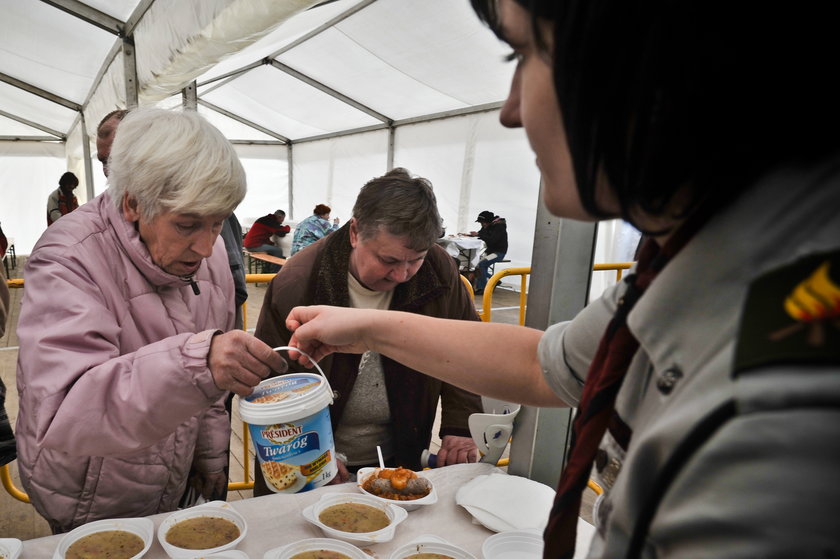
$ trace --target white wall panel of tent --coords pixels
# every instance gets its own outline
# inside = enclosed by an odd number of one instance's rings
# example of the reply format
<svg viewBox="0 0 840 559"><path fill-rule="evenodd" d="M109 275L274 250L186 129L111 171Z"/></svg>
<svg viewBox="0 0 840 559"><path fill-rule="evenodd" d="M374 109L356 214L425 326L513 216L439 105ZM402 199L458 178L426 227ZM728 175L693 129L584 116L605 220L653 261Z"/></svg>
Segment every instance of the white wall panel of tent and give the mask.
<svg viewBox="0 0 840 559"><path fill-rule="evenodd" d="M498 122L498 110L507 92L513 65L502 62L507 50L474 16L467 0L200 0L0 0L0 186L3 192L0 221L7 236L14 237L18 254L27 254L45 228L45 200L63 172L71 169L83 182L76 192L82 202L108 188L96 158L94 135L97 123L108 111L136 104L181 107L183 89L194 86L199 111L234 142L248 174L249 194L235 213L245 225L276 208L286 209L292 222L306 217L317 203L327 203L344 223L350 216L353 202L362 183L397 165L432 180L448 233L474 230L477 212L488 209L508 219L511 266L530 266L540 177L523 131L504 129ZM630 257L636 238L618 221L601 227L595 262L624 261ZM593 291L599 292L611 279L603 274L594 278Z"/></svg>

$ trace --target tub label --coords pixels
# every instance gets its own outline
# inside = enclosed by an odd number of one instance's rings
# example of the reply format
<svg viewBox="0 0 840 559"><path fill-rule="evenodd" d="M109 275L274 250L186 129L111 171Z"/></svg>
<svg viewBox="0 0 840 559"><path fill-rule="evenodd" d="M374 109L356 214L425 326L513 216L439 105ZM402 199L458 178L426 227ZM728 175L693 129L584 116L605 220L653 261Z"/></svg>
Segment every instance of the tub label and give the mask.
<svg viewBox="0 0 840 559"><path fill-rule="evenodd" d="M328 408L324 408L319 412L295 421L265 425L248 425L250 430L259 464L268 486L272 491L292 493L310 490L326 484L336 475L337 471L333 448L334 444Z"/></svg>

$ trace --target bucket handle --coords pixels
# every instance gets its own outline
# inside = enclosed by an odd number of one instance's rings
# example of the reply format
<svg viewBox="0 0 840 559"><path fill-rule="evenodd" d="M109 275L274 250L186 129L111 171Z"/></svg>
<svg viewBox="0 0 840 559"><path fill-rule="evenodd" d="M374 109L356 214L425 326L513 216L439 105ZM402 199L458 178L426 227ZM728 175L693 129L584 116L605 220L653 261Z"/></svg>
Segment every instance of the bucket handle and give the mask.
<svg viewBox="0 0 840 559"><path fill-rule="evenodd" d="M305 352L296 347L288 346L279 346L271 349L277 352L285 350L286 351L293 350L307 357L323 378L329 392L331 399L330 405L334 404L335 394L332 389L328 379L322 369L314 359Z"/></svg>

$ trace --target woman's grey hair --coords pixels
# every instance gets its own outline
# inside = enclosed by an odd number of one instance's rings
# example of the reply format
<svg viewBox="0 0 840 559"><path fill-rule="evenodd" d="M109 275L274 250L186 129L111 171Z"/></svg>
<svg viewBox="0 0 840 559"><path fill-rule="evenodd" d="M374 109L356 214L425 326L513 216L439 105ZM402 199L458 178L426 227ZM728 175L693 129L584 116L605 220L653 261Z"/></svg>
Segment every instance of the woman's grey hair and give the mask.
<svg viewBox="0 0 840 559"><path fill-rule="evenodd" d="M442 224L431 183L425 178L411 176L407 170L402 168L395 168L383 176L371 180L363 186L354 205L353 214L358 232L362 239L370 239L382 230L394 236L407 237L409 248L418 252L428 250L442 234Z"/></svg>
<svg viewBox="0 0 840 559"><path fill-rule="evenodd" d="M109 190L116 206L121 209L124 196L128 195L137 200L140 213L147 221L165 212L188 213L203 216L229 215L243 199L246 192L246 179L244 170L230 142L204 118L194 112L142 108L130 111L121 122L110 155Z"/></svg>

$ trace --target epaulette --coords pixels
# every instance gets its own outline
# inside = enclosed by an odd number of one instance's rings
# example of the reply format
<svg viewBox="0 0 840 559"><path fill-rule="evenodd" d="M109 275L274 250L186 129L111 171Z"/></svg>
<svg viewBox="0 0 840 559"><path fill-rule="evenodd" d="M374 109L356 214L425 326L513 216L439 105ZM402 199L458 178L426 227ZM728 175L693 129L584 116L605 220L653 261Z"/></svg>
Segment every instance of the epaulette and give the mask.
<svg viewBox="0 0 840 559"><path fill-rule="evenodd" d="M840 249L831 252L809 255L783 267L771 271L758 278L751 284L744 307L735 356L735 375L759 366L788 363L819 364L840 363Z"/></svg>

